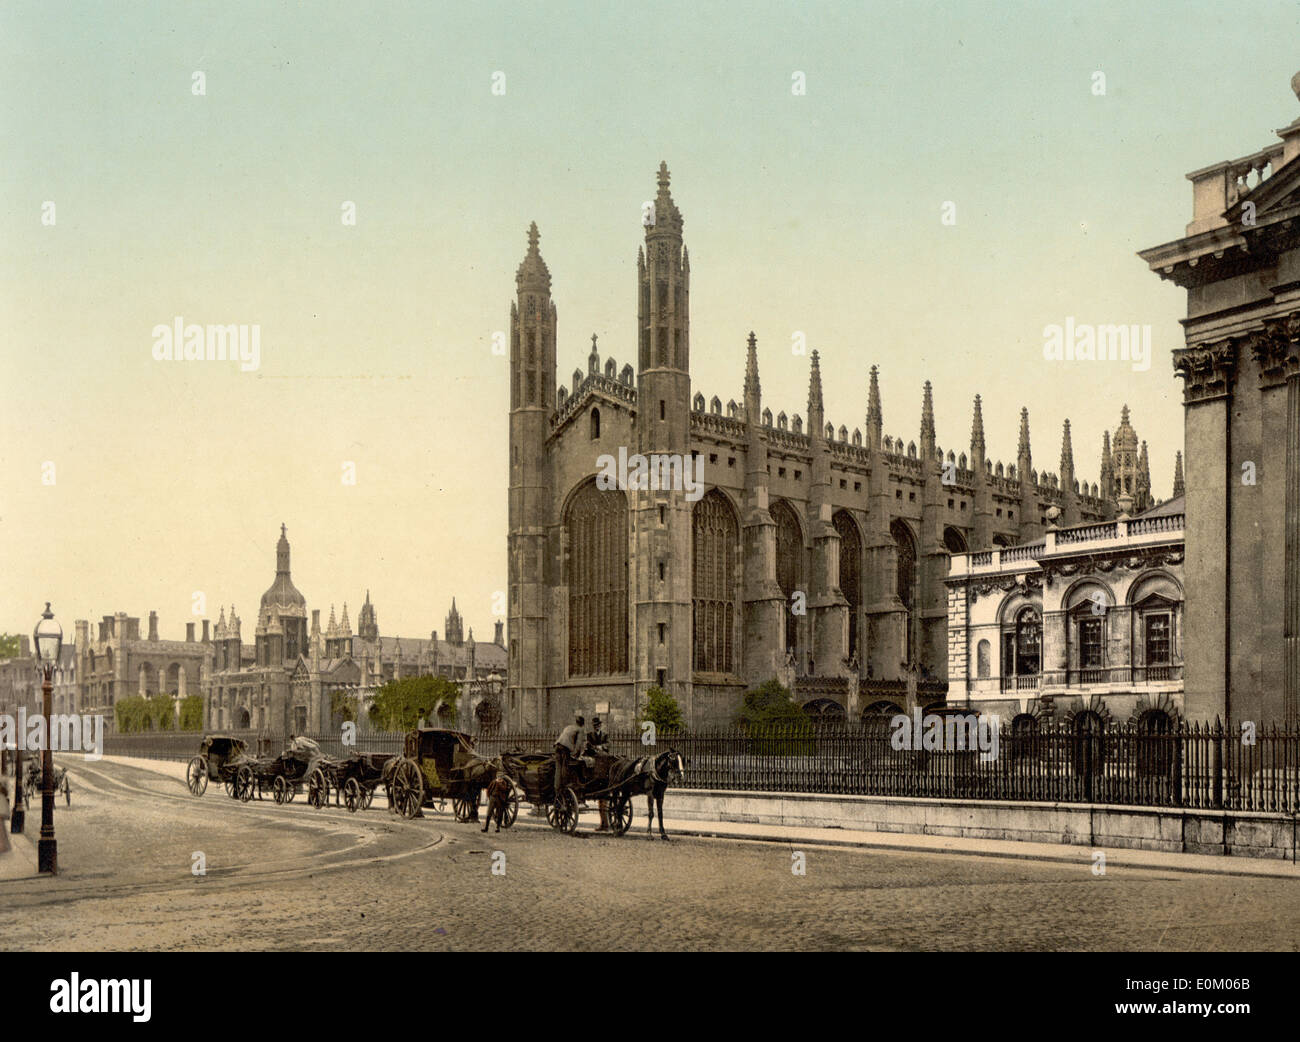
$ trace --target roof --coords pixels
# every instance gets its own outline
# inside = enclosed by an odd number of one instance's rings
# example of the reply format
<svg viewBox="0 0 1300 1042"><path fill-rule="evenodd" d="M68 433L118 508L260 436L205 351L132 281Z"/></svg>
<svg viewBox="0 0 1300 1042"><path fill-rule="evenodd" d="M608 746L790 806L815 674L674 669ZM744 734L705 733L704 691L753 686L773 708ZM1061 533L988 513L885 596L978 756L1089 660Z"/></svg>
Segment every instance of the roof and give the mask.
<svg viewBox="0 0 1300 1042"><path fill-rule="evenodd" d="M1149 509L1135 516L1138 517L1150 517L1180 515L1185 513L1185 495L1181 495L1172 498Z"/></svg>

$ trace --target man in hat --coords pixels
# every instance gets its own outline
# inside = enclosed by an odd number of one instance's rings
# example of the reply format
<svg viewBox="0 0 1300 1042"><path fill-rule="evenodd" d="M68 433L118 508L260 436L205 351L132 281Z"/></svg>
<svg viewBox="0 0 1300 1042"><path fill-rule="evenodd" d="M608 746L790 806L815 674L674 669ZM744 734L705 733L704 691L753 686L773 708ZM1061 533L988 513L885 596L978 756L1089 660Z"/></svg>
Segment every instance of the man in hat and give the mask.
<svg viewBox="0 0 1300 1042"><path fill-rule="evenodd" d="M591 755L608 754L609 750L608 737L601 728L601 719L597 716L593 716L591 730L587 737L587 750ZM598 804L600 819L600 826L597 831L609 831L608 812L608 804L606 799L600 797Z"/></svg>

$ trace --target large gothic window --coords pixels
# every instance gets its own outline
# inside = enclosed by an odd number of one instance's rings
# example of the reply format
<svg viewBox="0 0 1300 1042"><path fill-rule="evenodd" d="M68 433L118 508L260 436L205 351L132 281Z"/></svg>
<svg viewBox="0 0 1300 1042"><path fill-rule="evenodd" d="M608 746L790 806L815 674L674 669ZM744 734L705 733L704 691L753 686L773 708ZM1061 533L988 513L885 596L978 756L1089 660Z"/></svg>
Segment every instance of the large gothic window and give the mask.
<svg viewBox="0 0 1300 1042"><path fill-rule="evenodd" d="M857 653L858 625L858 612L860 601L861 577L861 544L857 526L847 511L839 511L834 515L833 524L840 538L839 551L839 585L848 602L848 616L849 620L847 654L851 660Z"/></svg>
<svg viewBox="0 0 1300 1042"><path fill-rule="evenodd" d="M896 592L907 612L905 652L907 661L911 664L915 657L916 605L916 570L917 556L916 545L910 530L904 521L896 520L890 526L896 549Z"/></svg>
<svg viewBox="0 0 1300 1042"><path fill-rule="evenodd" d="M628 548L626 496L620 489L600 490L590 481L572 498L565 518L568 547L569 630L569 675L577 676L622 673L628 671Z"/></svg>
<svg viewBox="0 0 1300 1042"><path fill-rule="evenodd" d="M785 598L785 646L787 651L798 652L798 617L792 611L792 598L795 592L802 590L802 574L803 540L798 520L792 508L786 502L778 500L772 506L770 512L776 524L776 575L778 584Z"/></svg>
<svg viewBox="0 0 1300 1042"><path fill-rule="evenodd" d="M723 494L714 489L697 503L693 511L693 653L694 669L699 672L729 673L733 671L733 625L736 608L736 568L739 552L739 527L733 510Z"/></svg>

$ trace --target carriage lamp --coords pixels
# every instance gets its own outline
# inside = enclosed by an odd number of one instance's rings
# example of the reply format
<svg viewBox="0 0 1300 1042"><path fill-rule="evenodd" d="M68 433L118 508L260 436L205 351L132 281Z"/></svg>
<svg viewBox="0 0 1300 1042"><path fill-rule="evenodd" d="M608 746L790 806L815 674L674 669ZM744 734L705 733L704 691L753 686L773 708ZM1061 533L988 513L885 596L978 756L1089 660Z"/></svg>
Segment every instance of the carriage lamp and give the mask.
<svg viewBox="0 0 1300 1042"><path fill-rule="evenodd" d="M53 733L52 710L53 672L60 655L63 632L61 626L54 618L48 601L34 631L33 638L42 672L43 711L45 718L45 738L42 754L42 803L41 826L38 844L38 873L57 874L57 849L53 819L54 798L53 783L52 740Z"/></svg>

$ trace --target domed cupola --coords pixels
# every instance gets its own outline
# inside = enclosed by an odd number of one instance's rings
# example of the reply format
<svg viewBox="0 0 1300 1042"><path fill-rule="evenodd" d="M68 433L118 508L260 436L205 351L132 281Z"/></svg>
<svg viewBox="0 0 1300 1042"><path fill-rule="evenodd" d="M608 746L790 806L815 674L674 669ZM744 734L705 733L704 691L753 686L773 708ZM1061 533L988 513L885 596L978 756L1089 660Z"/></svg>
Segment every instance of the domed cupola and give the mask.
<svg viewBox="0 0 1300 1042"><path fill-rule="evenodd" d="M307 612L305 597L295 588L290 576L290 548L286 532L286 526L282 524L281 535L277 545L277 562L275 579L272 584L262 596L260 604L259 617L263 620L269 615L274 617L284 615L306 618Z"/></svg>

